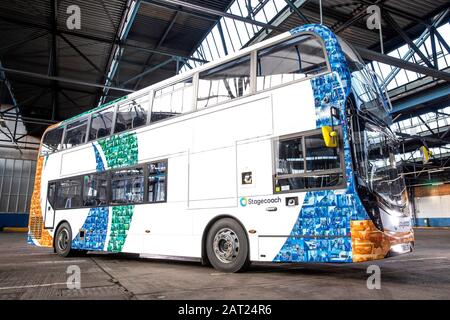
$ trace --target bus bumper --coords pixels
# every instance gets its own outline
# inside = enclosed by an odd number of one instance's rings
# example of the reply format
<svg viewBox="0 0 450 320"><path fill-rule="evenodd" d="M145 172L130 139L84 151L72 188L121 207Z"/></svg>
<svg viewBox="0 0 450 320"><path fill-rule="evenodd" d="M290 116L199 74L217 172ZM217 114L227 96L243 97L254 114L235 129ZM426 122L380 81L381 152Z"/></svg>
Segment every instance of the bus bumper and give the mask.
<svg viewBox="0 0 450 320"><path fill-rule="evenodd" d="M382 259L385 258L411 252L414 245L414 234L412 228L406 232L397 232L381 231L377 229L371 220L357 220L351 222L352 250L352 258L353 262L359 262Z"/></svg>

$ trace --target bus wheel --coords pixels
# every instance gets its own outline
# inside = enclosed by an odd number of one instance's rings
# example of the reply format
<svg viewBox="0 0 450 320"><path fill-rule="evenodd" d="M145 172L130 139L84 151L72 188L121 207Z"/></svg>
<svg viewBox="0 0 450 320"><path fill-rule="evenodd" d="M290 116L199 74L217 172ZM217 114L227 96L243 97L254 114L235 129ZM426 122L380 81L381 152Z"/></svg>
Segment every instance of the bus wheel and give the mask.
<svg viewBox="0 0 450 320"><path fill-rule="evenodd" d="M72 234L71 229L68 223L64 222L59 227L56 233L56 235L54 241L54 245L56 253L61 256L65 257L69 256L72 252L71 248L72 240Z"/></svg>
<svg viewBox="0 0 450 320"><path fill-rule="evenodd" d="M214 268L224 272L237 272L245 268L249 263L248 255L249 251L248 244L245 232L241 226L236 220L229 218L225 218L215 222L208 232L206 246L207 256Z"/></svg>

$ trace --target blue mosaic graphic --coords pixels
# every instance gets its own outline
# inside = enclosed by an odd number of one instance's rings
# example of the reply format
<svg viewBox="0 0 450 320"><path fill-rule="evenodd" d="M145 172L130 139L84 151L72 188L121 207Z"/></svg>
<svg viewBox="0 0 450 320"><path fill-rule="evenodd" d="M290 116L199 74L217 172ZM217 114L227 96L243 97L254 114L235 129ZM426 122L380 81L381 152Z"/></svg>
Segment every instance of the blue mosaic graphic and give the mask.
<svg viewBox="0 0 450 320"><path fill-rule="evenodd" d="M290 249L288 250L282 250L273 261L278 262L333 262L338 263L347 262L351 262L351 240L350 242L345 238L322 239L314 238L299 238L289 237L284 245Z"/></svg>
<svg viewBox="0 0 450 320"><path fill-rule="evenodd" d="M72 249L93 250L98 250L102 251L104 250L107 232L109 215L109 211L108 207L100 207L98 208L91 208L86 219L86 220L81 229L85 231L85 235L84 238L80 238L80 233L78 233L72 244Z"/></svg>
<svg viewBox="0 0 450 320"><path fill-rule="evenodd" d="M331 125L330 106L337 107L340 111L342 120L339 124L335 119L334 125L341 124L343 131L345 170L347 183L346 189L340 191L330 190L307 192L297 220L288 238L273 261L287 262L291 261L302 262L352 262L352 251L350 229L350 220L364 220L369 218L356 192L352 167L351 152L348 137L348 129L345 121L346 107L346 100L351 90L351 75L344 55L336 37L327 27L319 25L305 25L291 30L292 34L306 31L315 33L324 41L332 73L310 80L314 94L316 114L316 127L319 128L325 125Z"/></svg>
<svg viewBox="0 0 450 320"><path fill-rule="evenodd" d="M103 161L97 148L93 143L92 145L94 149L96 161L96 170L97 172L101 172L105 170L105 167Z"/></svg>

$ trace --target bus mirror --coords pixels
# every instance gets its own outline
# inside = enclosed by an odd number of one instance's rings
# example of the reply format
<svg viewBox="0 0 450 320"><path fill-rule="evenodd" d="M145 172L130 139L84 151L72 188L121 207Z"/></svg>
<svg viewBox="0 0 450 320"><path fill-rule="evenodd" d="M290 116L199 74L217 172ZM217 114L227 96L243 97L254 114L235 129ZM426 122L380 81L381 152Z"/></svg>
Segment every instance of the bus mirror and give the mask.
<svg viewBox="0 0 450 320"><path fill-rule="evenodd" d="M337 146L337 136L338 136L337 132L333 130L330 126L323 126L322 129L322 133L326 148L327 147L332 148L336 148Z"/></svg>
<svg viewBox="0 0 450 320"><path fill-rule="evenodd" d="M339 109L333 106L333 107L330 108L331 116L334 118L338 120L340 120L340 118Z"/></svg>
<svg viewBox="0 0 450 320"><path fill-rule="evenodd" d="M421 146L420 149L422 156L423 164L425 164L429 162L430 157L432 154L432 152L425 146Z"/></svg>

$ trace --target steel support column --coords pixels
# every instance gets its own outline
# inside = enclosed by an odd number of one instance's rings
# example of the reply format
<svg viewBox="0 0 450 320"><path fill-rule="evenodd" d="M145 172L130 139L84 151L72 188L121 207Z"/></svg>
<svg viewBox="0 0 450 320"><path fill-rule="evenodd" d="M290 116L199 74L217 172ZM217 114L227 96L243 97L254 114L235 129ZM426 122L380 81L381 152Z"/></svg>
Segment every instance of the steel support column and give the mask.
<svg viewBox="0 0 450 320"><path fill-rule="evenodd" d="M172 29L176 21L176 20L179 16L179 12L177 11L173 16L169 24L166 28L155 47L155 49L159 49L166 39L168 35ZM137 80L133 88L135 90L136 90L140 83L143 77L149 73L145 71L145 66L144 67L140 74L142 75L137 78L135 77L132 78L138 79ZM161 66L158 65L147 70L151 70L151 72L163 66L164 66L173 60L173 58L169 59L162 63ZM146 61L145 65L149 64L153 56L153 53L151 53L146 60ZM132 80L130 79L124 83L128 83ZM145 74L143 73L146 72Z"/></svg>
<svg viewBox="0 0 450 320"><path fill-rule="evenodd" d="M364 59L377 61L386 64L394 66L411 71L426 75L437 79L441 79L450 82L450 73L442 71L437 70L433 68L429 68L424 66L406 61L373 51L368 49L355 46L355 48L358 52Z"/></svg>
<svg viewBox="0 0 450 320"><path fill-rule="evenodd" d="M106 88L119 91L131 93L135 91L123 88L109 86L93 83L91 83L79 80L70 79L62 77L57 77L25 71L8 68L0 67L0 71L3 71L7 73L17 74L23 76L36 78L46 80L64 82L84 86L102 88Z"/></svg>
<svg viewBox="0 0 450 320"><path fill-rule="evenodd" d="M137 79L139 79L148 74L174 61L173 57L155 66L151 67L137 75L127 80L121 84L121 87Z"/></svg>
<svg viewBox="0 0 450 320"><path fill-rule="evenodd" d="M295 6L291 0L285 0L285 1L290 8L298 17L306 23L308 24L311 23L309 19Z"/></svg>
<svg viewBox="0 0 450 320"><path fill-rule="evenodd" d="M262 28L270 30L279 29L279 28L272 26L272 25L255 20L232 14L197 5L185 1L177 0L160 0L154 1L148 2L150 1L143 0L143 4L151 5L155 2L158 3L165 3L174 5L179 6L183 8L187 8L197 12L210 14L215 16L224 17L239 21L261 27Z"/></svg>
<svg viewBox="0 0 450 320"><path fill-rule="evenodd" d="M429 68L434 68L434 66L433 65L425 55L415 44L392 17L387 11L383 11L382 14L385 20L400 36L415 52Z"/></svg>

